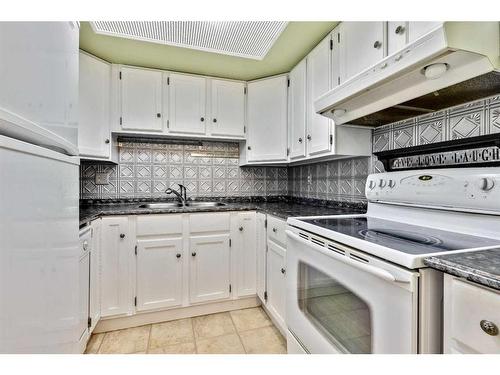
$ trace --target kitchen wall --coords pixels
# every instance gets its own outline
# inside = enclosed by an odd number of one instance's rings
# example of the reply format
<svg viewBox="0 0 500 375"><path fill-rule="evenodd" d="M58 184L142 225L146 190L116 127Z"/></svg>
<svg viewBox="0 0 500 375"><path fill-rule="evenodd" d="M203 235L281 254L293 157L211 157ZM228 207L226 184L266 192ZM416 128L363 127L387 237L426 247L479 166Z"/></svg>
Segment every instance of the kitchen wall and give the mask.
<svg viewBox="0 0 500 375"><path fill-rule="evenodd" d="M187 186L190 197L214 196L265 196L288 195L295 197L357 202L365 201L364 186L368 174L379 172L375 157L362 157L329 161L290 167L239 167L238 157L221 158L216 156L208 157L193 157L191 153L193 146L176 144L162 145L143 143L124 143L119 152L119 165L104 164L97 162L82 162L80 170L80 194L83 199L130 198L156 198L165 196L164 190L180 182ZM500 94L491 97L411 119L375 128L373 138L373 150L378 151L401 148L500 132ZM207 142L202 146L208 151L225 152L236 155L239 143ZM109 184L96 185L96 173L108 173Z"/></svg>
<svg viewBox="0 0 500 375"><path fill-rule="evenodd" d="M288 194L292 196L303 198L311 198L328 200L357 202L366 200L364 192L365 183L372 166L372 157L359 157L357 158L336 160L305 165L297 166L293 166L288 169Z"/></svg>
<svg viewBox="0 0 500 375"><path fill-rule="evenodd" d="M189 197L254 196L271 196L287 194L288 182L287 167L239 167L239 143L213 142L203 142L201 151L209 154L213 153L218 155L199 157L192 155L193 151L200 151L198 146L178 144L161 144L124 142L119 149L119 164L115 165L93 162L82 162L80 169L80 195L81 199L153 198L166 197L165 190L169 187L178 188L176 184L180 183L186 185ZM96 173L108 174L109 180L108 184L96 185ZM221 153L231 157L219 157Z"/></svg>
<svg viewBox="0 0 500 375"><path fill-rule="evenodd" d="M444 110L376 128L373 137L373 152L379 151L390 150L445 141L489 134L500 133L500 94L484 99L471 102Z"/></svg>

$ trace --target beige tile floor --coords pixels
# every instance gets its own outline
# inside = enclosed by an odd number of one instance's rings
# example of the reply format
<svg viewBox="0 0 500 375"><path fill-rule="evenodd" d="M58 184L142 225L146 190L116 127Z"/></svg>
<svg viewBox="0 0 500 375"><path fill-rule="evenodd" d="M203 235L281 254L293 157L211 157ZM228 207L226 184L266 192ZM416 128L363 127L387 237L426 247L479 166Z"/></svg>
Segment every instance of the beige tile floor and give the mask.
<svg viewBox="0 0 500 375"><path fill-rule="evenodd" d="M92 335L86 349L86 354L246 354L286 354L286 341L273 324L261 307L252 308L166 322Z"/></svg>

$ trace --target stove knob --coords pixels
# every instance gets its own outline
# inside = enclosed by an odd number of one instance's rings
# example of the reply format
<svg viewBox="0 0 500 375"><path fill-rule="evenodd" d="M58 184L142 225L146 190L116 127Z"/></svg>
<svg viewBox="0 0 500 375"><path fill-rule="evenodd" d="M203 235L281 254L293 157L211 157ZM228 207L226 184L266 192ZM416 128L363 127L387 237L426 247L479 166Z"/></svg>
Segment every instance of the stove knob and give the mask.
<svg viewBox="0 0 500 375"><path fill-rule="evenodd" d="M479 188L484 191L488 191L494 188L495 182L492 178L486 177L484 177L479 180L478 185Z"/></svg>
<svg viewBox="0 0 500 375"><path fill-rule="evenodd" d="M376 182L372 180L370 180L368 184L369 189L372 190L376 187Z"/></svg>
<svg viewBox="0 0 500 375"><path fill-rule="evenodd" d="M380 179L379 182L379 186L380 188L384 188L386 186L387 182L384 180Z"/></svg>
<svg viewBox="0 0 500 375"><path fill-rule="evenodd" d="M391 179L392 180L389 180L388 184L389 188L392 188L390 189L394 188L395 184L396 185L395 181Z"/></svg>

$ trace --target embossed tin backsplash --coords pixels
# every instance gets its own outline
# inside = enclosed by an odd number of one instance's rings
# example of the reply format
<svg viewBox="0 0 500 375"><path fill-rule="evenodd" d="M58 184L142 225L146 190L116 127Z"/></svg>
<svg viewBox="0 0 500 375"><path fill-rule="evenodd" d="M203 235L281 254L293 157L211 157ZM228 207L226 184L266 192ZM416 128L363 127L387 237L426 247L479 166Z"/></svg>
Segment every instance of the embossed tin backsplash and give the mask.
<svg viewBox="0 0 500 375"><path fill-rule="evenodd" d="M180 182L187 185L191 197L216 196L260 196L289 195L297 197L345 201L365 201L364 188L367 174L381 172L375 157L364 157L327 161L297 166L283 167L239 167L239 158L193 157L188 145L156 145L148 143L125 143L120 149L120 160L117 166L95 162L82 162L80 170L80 197L85 199L164 197L166 188ZM492 97L403 121L376 128L373 135L373 152L397 149L486 134L500 133L500 94ZM203 142L208 151L236 151L239 143L213 142ZM109 178L109 183L96 186L96 174L105 172Z"/></svg>
<svg viewBox="0 0 500 375"><path fill-rule="evenodd" d="M373 134L373 151L376 152L403 148L483 135L495 133L500 133L500 94L495 96L439 111L376 128Z"/></svg>
<svg viewBox="0 0 500 375"><path fill-rule="evenodd" d="M204 142L204 148L207 152L207 156L199 157L193 156L193 150L200 151L198 146L175 144L131 143L122 143L119 149L119 165L112 165L95 162L82 162L80 170L80 198L85 199L133 198L152 198L167 197L165 190L169 187L177 188L176 184L180 183L186 186L190 197L216 196L270 196L287 194L288 179L286 167L239 167L239 158L210 156L211 151L215 154L226 151L228 155L238 154L238 143L216 142ZM96 174L106 173L109 179L108 183L96 185Z"/></svg>

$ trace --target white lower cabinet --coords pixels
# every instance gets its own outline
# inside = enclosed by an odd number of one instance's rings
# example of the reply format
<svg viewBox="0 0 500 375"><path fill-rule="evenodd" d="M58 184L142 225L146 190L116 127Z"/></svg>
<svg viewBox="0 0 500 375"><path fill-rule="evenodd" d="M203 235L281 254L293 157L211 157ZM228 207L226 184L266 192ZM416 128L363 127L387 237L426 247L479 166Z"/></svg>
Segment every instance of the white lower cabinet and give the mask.
<svg viewBox="0 0 500 375"><path fill-rule="evenodd" d="M215 235L193 236L190 239L189 269L190 273L190 286L189 299L191 303L198 303L226 299L230 297L230 237L228 232L227 234Z"/></svg>
<svg viewBox="0 0 500 375"><path fill-rule="evenodd" d="M173 238L149 239L141 239L137 241L137 272L136 276L137 284L137 311L144 311L178 306L182 304L183 290L183 252L182 247L183 241L182 237L177 237Z"/></svg>
<svg viewBox="0 0 500 375"><path fill-rule="evenodd" d="M245 212L236 214L236 227L233 231L232 236L232 248L235 260L235 284L235 292L238 297L248 296L256 294L257 263L256 254L256 212Z"/></svg>
<svg viewBox="0 0 500 375"><path fill-rule="evenodd" d="M101 227L101 316L103 317L131 313L133 310L133 290L131 280L131 273L133 257L132 235L129 228L129 217L115 216L102 218Z"/></svg>
<svg viewBox="0 0 500 375"><path fill-rule="evenodd" d="M500 291L478 285L450 275L445 275L444 282L444 353L457 354L461 353L466 354L500 354Z"/></svg>
<svg viewBox="0 0 500 375"><path fill-rule="evenodd" d="M285 317L285 290L286 286L285 279L286 274L285 265L286 249L272 241L268 241L267 262L267 308L277 324L282 330L282 332L286 330Z"/></svg>
<svg viewBox="0 0 500 375"><path fill-rule="evenodd" d="M266 225L266 215L262 213L256 213L256 264L257 262L256 271L256 291L257 295L263 303L265 303L266 281L266 258L267 248Z"/></svg>
<svg viewBox="0 0 500 375"><path fill-rule="evenodd" d="M92 231L92 243L90 255L90 265L89 300L89 330L90 334L94 329L101 316L101 287L100 283L101 273L100 258L101 224L101 219L92 221L91 225Z"/></svg>

